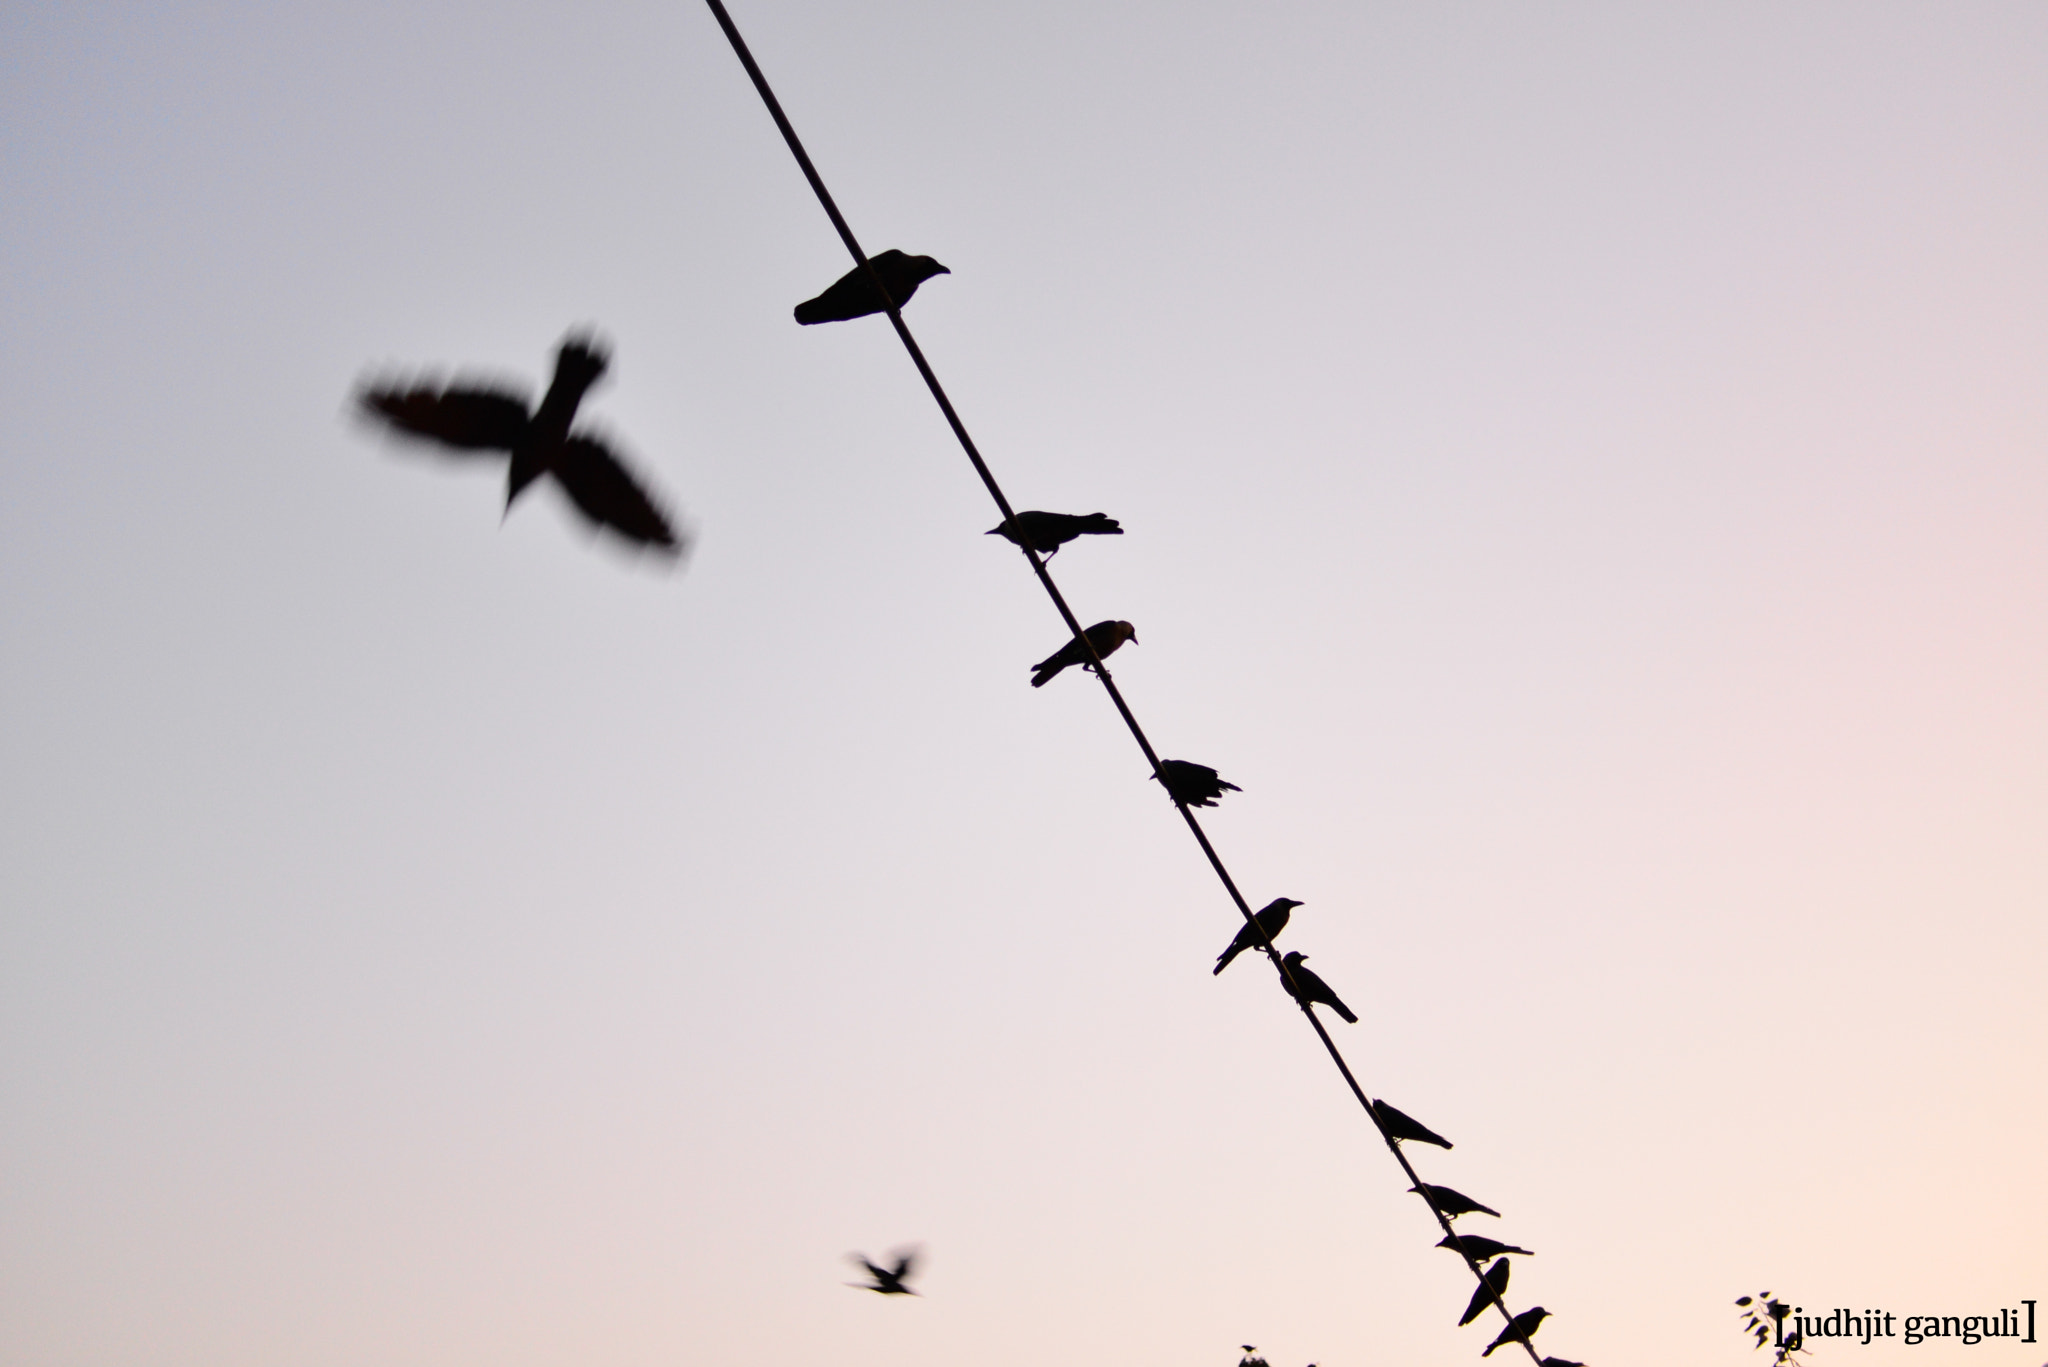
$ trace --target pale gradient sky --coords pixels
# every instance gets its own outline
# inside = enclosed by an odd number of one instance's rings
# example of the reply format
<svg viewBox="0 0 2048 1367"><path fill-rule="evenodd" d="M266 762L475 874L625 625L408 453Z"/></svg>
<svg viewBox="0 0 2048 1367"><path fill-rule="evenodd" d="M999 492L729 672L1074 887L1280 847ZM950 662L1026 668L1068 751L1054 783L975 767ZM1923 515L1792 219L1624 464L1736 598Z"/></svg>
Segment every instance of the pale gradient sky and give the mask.
<svg viewBox="0 0 2048 1367"><path fill-rule="evenodd" d="M1483 1331L1453 1329L1469 1283L1263 966L1208 973L1236 918L1092 682L1025 683L1061 632L883 322L798 329L788 311L848 264L708 14L696 5L11 3L0 13L0 1359L27 1367L636 1367L680 1362L1015 1367L1058 1361L1229 1367L1246 1341L1283 1367L1476 1362ZM1287 935L1364 1018L1336 1031L1367 1086L1458 1141L1418 1166L1508 1213L1470 1228L1529 1245L1511 1299L1553 1311L1539 1344L1595 1367L1756 1365L1730 1301L1765 1287L1807 1304L1962 1314L2048 1297L2048 1002L2048 9L2039 4L844 4L739 0L734 12L863 240L945 261L908 316L1019 506L1109 512L1128 529L1054 561L1080 615L1138 624L1117 674L1164 753L1210 762L1243 787L1208 822L1249 896L1304 901ZM541 374L565 329L599 325L617 364L589 406L701 534L675 575L587 541L549 490L499 520L500 482L397 455L344 413L356 377L386 363ZM856 1294L842 1255L917 1240L930 1252L922 1301ZM1953 1362L1958 1349L1821 1345L1815 1365ZM2048 1347L1972 1347L1985 1367L2037 1367Z"/></svg>

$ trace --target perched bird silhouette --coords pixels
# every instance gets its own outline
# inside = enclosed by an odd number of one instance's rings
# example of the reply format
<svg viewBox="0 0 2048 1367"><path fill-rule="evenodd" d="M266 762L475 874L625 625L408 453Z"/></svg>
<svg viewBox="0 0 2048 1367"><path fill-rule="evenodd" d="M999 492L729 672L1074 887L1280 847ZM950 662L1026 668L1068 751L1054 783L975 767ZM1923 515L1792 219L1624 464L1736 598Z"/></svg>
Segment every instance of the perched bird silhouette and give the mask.
<svg viewBox="0 0 2048 1367"><path fill-rule="evenodd" d="M1383 1100L1374 1100L1373 1110L1390 1136L1398 1140L1428 1143L1442 1147L1448 1150L1453 1147L1452 1143Z"/></svg>
<svg viewBox="0 0 2048 1367"><path fill-rule="evenodd" d="M1284 956L1283 962L1293 981L1293 986L1289 988L1290 994L1305 1004L1318 1003L1329 1005L1346 1023L1356 1023L1358 1018L1314 972L1303 966L1306 955L1296 951L1291 951ZM1287 986L1287 977L1283 975L1283 986Z"/></svg>
<svg viewBox="0 0 2048 1367"><path fill-rule="evenodd" d="M1505 1257L1496 1260L1483 1275L1483 1285L1476 1289L1464 1313L1458 1322L1460 1328L1478 1318L1497 1298L1503 1297L1509 1282L1511 1262Z"/></svg>
<svg viewBox="0 0 2048 1367"><path fill-rule="evenodd" d="M684 548L667 518L604 440L571 427L584 394L605 374L609 358L593 337L571 335L558 348L555 375L537 411L530 409L526 395L514 389L477 383L443 386L429 382L398 386L365 385L356 395L362 412L382 420L400 435L435 442L449 455L509 459L506 510L535 480L551 475L586 519L634 543L674 556Z"/></svg>
<svg viewBox="0 0 2048 1367"><path fill-rule="evenodd" d="M1105 620L1086 628L1084 635L1098 658L1105 658L1114 652L1126 641L1136 642L1135 628L1127 621ZM1033 687L1041 687L1069 666L1078 665L1094 669L1087 653L1078 640L1071 640L1059 650L1034 666Z"/></svg>
<svg viewBox="0 0 2048 1367"><path fill-rule="evenodd" d="M1483 1236L1469 1235L1448 1236L1434 1246L1457 1251L1461 1249L1477 1263L1506 1254L1534 1256L1532 1251Z"/></svg>
<svg viewBox="0 0 2048 1367"><path fill-rule="evenodd" d="M1527 1343L1550 1312L1539 1306L1513 1317L1493 1342L1482 1352L1482 1357L1488 1356L1496 1349L1508 1343Z"/></svg>
<svg viewBox="0 0 2048 1367"><path fill-rule="evenodd" d="M1292 909L1304 904L1298 901L1282 897L1273 900L1255 914L1254 918L1267 943L1276 939L1289 920ZM1240 927L1235 937L1219 957L1213 973L1220 974L1241 952L1261 946L1261 940L1250 924Z"/></svg>
<svg viewBox="0 0 2048 1367"><path fill-rule="evenodd" d="M868 1260L864 1254L849 1254L849 1259L864 1268L872 1279L872 1283L855 1283L847 1284L886 1295L920 1294L903 1283L912 1273L917 1254L913 1248L895 1251L896 1260L893 1268L883 1268Z"/></svg>
<svg viewBox="0 0 2048 1367"><path fill-rule="evenodd" d="M1188 807L1213 807L1225 791L1242 791L1238 786L1222 780L1214 769L1187 761L1163 759L1154 778L1161 781L1174 800Z"/></svg>
<svg viewBox="0 0 2048 1367"><path fill-rule="evenodd" d="M1500 1213L1446 1186L1422 1184L1408 1190L1426 1195L1445 1216L1453 1219L1466 1213L1483 1213L1497 1217Z"/></svg>
<svg viewBox="0 0 2048 1367"><path fill-rule="evenodd" d="M866 270L857 266L816 297L795 306L794 317L799 324L808 325L847 320L887 310ZM924 280L951 271L929 256L911 256L891 248L868 259L899 311L910 299Z"/></svg>
<svg viewBox="0 0 2048 1367"><path fill-rule="evenodd" d="M1076 515L1030 510L1021 512L985 534L1002 536L1014 545L1025 546L1048 558L1063 545L1083 535L1123 535L1119 522L1103 514Z"/></svg>

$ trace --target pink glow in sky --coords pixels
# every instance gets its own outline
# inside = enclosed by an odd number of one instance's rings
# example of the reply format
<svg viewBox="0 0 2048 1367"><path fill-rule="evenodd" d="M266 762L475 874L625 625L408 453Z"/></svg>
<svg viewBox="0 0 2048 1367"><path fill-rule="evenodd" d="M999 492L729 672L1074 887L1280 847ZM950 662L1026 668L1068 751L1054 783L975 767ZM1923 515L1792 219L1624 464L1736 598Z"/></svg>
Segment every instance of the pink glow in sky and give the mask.
<svg viewBox="0 0 2048 1367"><path fill-rule="evenodd" d="M797 328L788 313L848 264L708 14L691 6L170 4L14 5L0 19L0 1360L26 1367L649 1367L684 1362L901 1367L1232 1364L1251 1342L1277 1367L1476 1362L1483 1330L1453 1328L1470 1283L1261 964L1209 974L1236 918L1095 685L1026 685L1062 633L882 321ZM1335 1030L1365 1085L1457 1141L1417 1166L1506 1213L1466 1226L1526 1246L1510 1299L1554 1312L1538 1344L1591 1367L1758 1367L1731 1302L1765 1288L1805 1306L1973 1315L2047 1296L2048 1053L2048 10L2033 4L1371 5L741 3L733 11L862 239L944 261L907 316L1019 506L1112 514L1127 531L1063 550L1053 567L1082 618L1136 622L1116 674L1159 746L1240 784L1207 825L1252 900L1300 899L1287 935L1362 1017ZM357 376L386 365L537 375L572 325L601 328L615 368L587 406L681 509L699 542L674 575L589 542L549 492L500 517L498 482L397 454L344 412ZM2048 1349L1999 1340L1973 1346L1820 1343L1813 1367L2038 1367ZM855 1293L846 1252L926 1248L920 1299Z"/></svg>

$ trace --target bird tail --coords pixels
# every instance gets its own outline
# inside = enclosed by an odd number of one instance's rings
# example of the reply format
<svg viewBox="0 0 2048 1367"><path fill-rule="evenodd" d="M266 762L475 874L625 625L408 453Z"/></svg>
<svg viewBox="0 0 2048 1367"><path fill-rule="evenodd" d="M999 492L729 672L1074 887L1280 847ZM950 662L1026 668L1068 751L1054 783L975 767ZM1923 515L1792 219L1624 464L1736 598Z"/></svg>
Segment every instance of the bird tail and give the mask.
<svg viewBox="0 0 2048 1367"><path fill-rule="evenodd" d="M802 325L812 325L838 320L828 308L823 298L819 297L799 303L794 310L795 321Z"/></svg>
<svg viewBox="0 0 2048 1367"><path fill-rule="evenodd" d="M1085 525L1084 534L1111 534L1122 535L1123 531L1118 521L1101 513L1093 513L1084 518Z"/></svg>
<svg viewBox="0 0 2048 1367"><path fill-rule="evenodd" d="M1358 1017L1347 1007L1342 1002L1333 999L1329 1004L1346 1023L1357 1023Z"/></svg>
<svg viewBox="0 0 2048 1367"><path fill-rule="evenodd" d="M1031 680L1031 685L1035 688L1042 687L1053 678L1057 676L1066 666L1064 662L1056 662L1048 661L1035 667L1035 672Z"/></svg>
<svg viewBox="0 0 2048 1367"><path fill-rule="evenodd" d="M1220 975L1241 951L1243 946L1234 941L1219 958L1213 971L1213 975Z"/></svg>

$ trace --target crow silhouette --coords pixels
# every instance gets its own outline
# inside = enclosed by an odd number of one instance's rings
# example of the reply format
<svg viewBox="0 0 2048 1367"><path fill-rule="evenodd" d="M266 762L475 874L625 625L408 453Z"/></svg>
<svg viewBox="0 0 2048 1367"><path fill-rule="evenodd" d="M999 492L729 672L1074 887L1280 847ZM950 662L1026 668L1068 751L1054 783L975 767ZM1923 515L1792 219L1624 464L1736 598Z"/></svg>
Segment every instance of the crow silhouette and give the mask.
<svg viewBox="0 0 2048 1367"><path fill-rule="evenodd" d="M1422 1184L1417 1187L1411 1187L1409 1191L1425 1194L1446 1217L1453 1218L1469 1213L1483 1213L1497 1217L1500 1213L1446 1186Z"/></svg>
<svg viewBox="0 0 2048 1367"><path fill-rule="evenodd" d="M1155 779L1160 780L1175 801L1188 807L1213 807L1225 791L1242 791L1238 786L1222 780L1214 769L1190 762L1178 760L1162 760Z"/></svg>
<svg viewBox="0 0 2048 1367"><path fill-rule="evenodd" d="M1434 1246L1457 1251L1461 1249L1476 1262L1506 1254L1534 1256L1532 1251L1483 1236L1469 1235L1448 1236Z"/></svg>
<svg viewBox="0 0 2048 1367"><path fill-rule="evenodd" d="M793 314L798 324L809 325L846 320L886 311L886 306L865 269L856 266L816 297L797 305ZM910 256L891 248L869 259L896 307L901 310L924 280L951 271L929 256Z"/></svg>
<svg viewBox="0 0 2048 1367"><path fill-rule="evenodd" d="M1058 651L1035 665L1031 686L1041 687L1069 666L1080 665L1090 669L1095 668L1080 640L1070 641ZM1084 634L1097 658L1105 658L1114 652L1126 641L1136 642L1135 628L1127 621L1105 620L1088 627Z"/></svg>
<svg viewBox="0 0 2048 1367"><path fill-rule="evenodd" d="M1122 529L1117 521L1101 513L1082 516L1032 510L1016 513L1013 518L986 533L1003 537L1014 545L1025 546L1048 558L1066 543L1084 535L1122 535Z"/></svg>
<svg viewBox="0 0 2048 1367"><path fill-rule="evenodd" d="M849 1259L864 1268L872 1279L872 1283L854 1283L849 1285L887 1295L914 1295L920 1294L903 1283L912 1273L917 1255L915 1249L902 1249L895 1252L896 1261L893 1268L883 1268L868 1260L864 1254L849 1254Z"/></svg>
<svg viewBox="0 0 2048 1367"><path fill-rule="evenodd" d="M1483 1285L1476 1289L1464 1313L1458 1321L1459 1328L1465 1326L1480 1316L1488 1306L1504 1295L1510 1276L1511 1262L1505 1257L1496 1260L1483 1274Z"/></svg>
<svg viewBox="0 0 2048 1367"><path fill-rule="evenodd" d="M1304 904L1298 901L1281 897L1272 900L1253 917L1268 943L1275 939L1288 922L1293 908ZM1212 974L1219 974L1241 953L1249 949L1261 947L1261 940L1250 924L1240 927L1235 937L1219 957Z"/></svg>
<svg viewBox="0 0 2048 1367"><path fill-rule="evenodd" d="M1493 1342L1481 1353L1484 1358L1497 1348L1510 1343L1527 1343L1549 1312L1540 1306L1513 1317Z"/></svg>
<svg viewBox="0 0 2048 1367"><path fill-rule="evenodd" d="M443 386L426 381L407 385L364 385L356 395L361 410L403 436L435 443L446 455L509 459L506 510L535 480L551 475L586 519L634 543L674 556L684 548L670 522L603 439L571 427L584 394L605 374L609 357L592 337L572 335L559 346L554 377L537 411L530 409L526 395L514 389L478 383Z"/></svg>
<svg viewBox="0 0 2048 1367"><path fill-rule="evenodd" d="M1429 1143L1451 1150L1453 1144L1444 1138L1383 1100L1374 1100L1373 1110L1390 1136L1398 1140Z"/></svg>
<svg viewBox="0 0 2048 1367"><path fill-rule="evenodd" d="M1282 960L1288 972L1282 976L1282 983L1296 999L1304 1004L1319 1003L1330 1006L1346 1023L1356 1023L1358 1018L1314 972L1302 965L1307 956L1291 950ZM1292 975L1293 985L1288 986L1288 974Z"/></svg>

